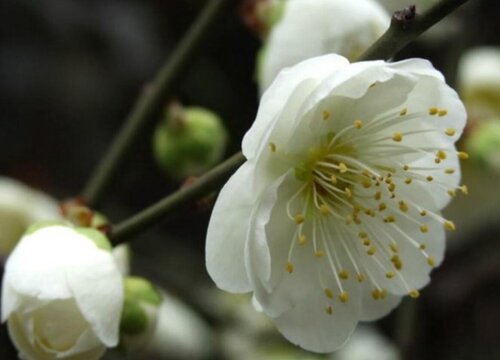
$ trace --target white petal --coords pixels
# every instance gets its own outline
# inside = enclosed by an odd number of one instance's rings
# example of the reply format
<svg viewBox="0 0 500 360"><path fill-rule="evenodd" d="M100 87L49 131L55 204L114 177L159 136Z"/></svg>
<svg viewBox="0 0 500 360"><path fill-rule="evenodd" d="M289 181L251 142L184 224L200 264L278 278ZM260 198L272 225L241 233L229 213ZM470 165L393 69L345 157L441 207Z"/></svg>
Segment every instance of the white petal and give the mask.
<svg viewBox="0 0 500 360"><path fill-rule="evenodd" d="M352 295L348 302L340 303L337 299L332 303L328 302L322 289L318 286L317 290L308 294L307 298L294 306L294 308L286 312L273 320L281 333L291 342L298 345L307 350L318 352L331 352L339 348L347 341L354 330L359 319L360 305L360 298L359 293L349 287L346 287ZM326 306L332 306L332 315L326 312ZM347 286L355 284L359 290L359 285L352 282L347 282Z"/></svg>
<svg viewBox="0 0 500 360"><path fill-rule="evenodd" d="M83 315L90 324L97 337L108 347L112 347L118 345L118 331L123 303L123 289L122 278L111 254L106 251L98 250L98 253L75 264L65 272L68 284Z"/></svg>
<svg viewBox="0 0 500 360"><path fill-rule="evenodd" d="M244 155L249 159L253 158L264 134L273 124L282 110L290 95L293 91L297 91L297 86L302 83L313 81L318 83L323 79L325 75L333 72L348 65L348 61L343 57L336 55L328 55L319 57L300 63L293 67L284 69L269 88L262 96L256 119L254 123L243 139L242 147Z"/></svg>
<svg viewBox="0 0 500 360"><path fill-rule="evenodd" d="M128 276L130 273L130 266L131 250L128 244L122 244L112 249L112 253L116 263L123 277L124 276Z"/></svg>
<svg viewBox="0 0 500 360"><path fill-rule="evenodd" d="M376 300L372 298L372 292L374 288L373 284L369 280L363 282L361 312L359 320L362 321L373 321L381 318L385 316L391 312L394 308L398 306L401 301L402 297L401 296L388 293L386 294L384 299L380 299Z"/></svg>
<svg viewBox="0 0 500 360"><path fill-rule="evenodd" d="M249 188L254 165L246 161L237 171L224 186L219 195L215 204L207 231L206 250L206 265L209 274L219 288L232 292L247 292L251 290L244 263L244 250L252 208L255 201L253 193Z"/></svg>

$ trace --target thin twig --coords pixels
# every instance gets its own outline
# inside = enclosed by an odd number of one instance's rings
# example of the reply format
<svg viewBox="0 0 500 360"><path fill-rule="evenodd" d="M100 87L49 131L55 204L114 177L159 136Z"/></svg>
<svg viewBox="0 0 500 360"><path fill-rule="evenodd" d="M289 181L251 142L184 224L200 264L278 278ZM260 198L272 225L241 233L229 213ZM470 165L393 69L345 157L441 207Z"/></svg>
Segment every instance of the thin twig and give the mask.
<svg viewBox="0 0 500 360"><path fill-rule="evenodd" d="M230 176L245 160L241 152L234 155L202 176L192 184L173 193L157 203L119 224L113 228L110 235L110 239L114 245L125 241L131 236L147 228L158 221L163 218L171 212L219 188Z"/></svg>
<svg viewBox="0 0 500 360"><path fill-rule="evenodd" d="M139 98L119 132L91 176L82 193L89 206L94 207L98 204L116 174L133 147L137 139L151 119L158 113L165 101L184 72L193 56L205 39L211 27L216 21L224 8L232 0L213 0L208 3L173 53L169 58L154 80Z"/></svg>
<svg viewBox="0 0 500 360"><path fill-rule="evenodd" d="M168 196L154 205L140 212L134 216L117 225L111 235L111 241L115 244L126 241L130 236L138 233L173 211L182 206L217 189L245 160L241 152L234 155L214 169L198 179L192 186L180 190ZM421 15L416 15L411 7L395 13L390 27L384 35L361 56L359 60L382 59L389 58L422 33L468 0L443 0Z"/></svg>
<svg viewBox="0 0 500 360"><path fill-rule="evenodd" d="M421 14L416 14L414 6L395 12L392 18L390 27L373 45L360 56L359 61L382 59L389 59L424 32L469 0L442 0Z"/></svg>

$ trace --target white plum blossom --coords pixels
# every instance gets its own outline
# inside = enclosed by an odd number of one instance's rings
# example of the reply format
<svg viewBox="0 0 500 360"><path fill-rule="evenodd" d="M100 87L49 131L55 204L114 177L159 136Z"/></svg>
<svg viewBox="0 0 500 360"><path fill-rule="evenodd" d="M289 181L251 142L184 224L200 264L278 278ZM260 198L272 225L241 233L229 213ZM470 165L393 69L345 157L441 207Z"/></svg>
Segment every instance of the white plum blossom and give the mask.
<svg viewBox="0 0 500 360"><path fill-rule="evenodd" d="M117 346L120 319L123 303L123 287L121 274L110 252L110 248L104 236L94 229L79 229L57 224L40 226L35 225L29 229L7 260L2 287L2 322L7 321L9 333L23 360L54 359L90 360L100 358L107 347Z"/></svg>
<svg viewBox="0 0 500 360"><path fill-rule="evenodd" d="M353 63L338 55L327 55L310 59L282 71L262 97L256 120L243 139L243 153L247 160L224 186L216 202L208 228L206 254L208 272L219 288L232 292L253 292L253 305L269 316L286 338L306 349L319 352L333 351L345 343L359 321L378 319L393 309L405 294L418 298L420 289L428 283L430 270L442 262L445 245L445 230L453 230L456 226L439 213L458 192L467 192L467 187L459 185L460 175L459 159L467 155L456 151L455 144L465 126L466 112L455 91L446 85L442 75L427 60L413 59L392 63L373 61Z"/></svg>
<svg viewBox="0 0 500 360"><path fill-rule="evenodd" d="M58 204L56 200L41 192L31 188L16 180L6 177L0 177L0 256L6 257L15 246L28 226L37 221L60 219Z"/></svg>
<svg viewBox="0 0 500 360"><path fill-rule="evenodd" d="M390 18L387 12L374 0L288 0L285 5L284 13L281 20L273 27L265 46L259 62L258 77L261 93L270 85L280 70L311 57L332 53L336 53L346 57L350 60L354 60L383 34L390 24Z"/></svg>

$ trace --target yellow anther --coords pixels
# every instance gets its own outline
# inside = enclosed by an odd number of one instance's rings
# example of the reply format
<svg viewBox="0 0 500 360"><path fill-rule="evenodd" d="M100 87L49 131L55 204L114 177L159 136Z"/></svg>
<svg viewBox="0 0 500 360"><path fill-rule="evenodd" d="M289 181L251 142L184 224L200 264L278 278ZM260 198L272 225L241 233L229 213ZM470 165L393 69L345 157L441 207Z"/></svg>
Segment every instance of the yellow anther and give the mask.
<svg viewBox="0 0 500 360"><path fill-rule="evenodd" d="M390 193L392 194L388 197L391 199L394 199L396 197L395 193Z"/></svg>
<svg viewBox="0 0 500 360"><path fill-rule="evenodd" d="M396 186L394 183L390 183L387 188L388 188L389 191L392 192L395 190Z"/></svg>
<svg viewBox="0 0 500 360"><path fill-rule="evenodd" d="M380 299L382 300L386 298L386 291L385 289L381 289L380 292Z"/></svg>
<svg viewBox="0 0 500 360"><path fill-rule="evenodd" d="M447 115L448 111L446 109L442 109L438 111L438 115L439 117L443 117L443 116Z"/></svg>
<svg viewBox="0 0 500 360"><path fill-rule="evenodd" d="M427 211L424 209L423 209L418 213L422 216L426 216L427 215Z"/></svg>
<svg viewBox="0 0 500 360"><path fill-rule="evenodd" d="M403 138L403 135L399 132L397 132L393 134L392 139L393 141L397 142L401 142Z"/></svg>
<svg viewBox="0 0 500 360"><path fill-rule="evenodd" d="M446 220L443 224L443 225L445 229L445 230L452 231L456 230L455 224L451 221L450 220Z"/></svg>
<svg viewBox="0 0 500 360"><path fill-rule="evenodd" d="M436 154L437 158L439 158L441 160L445 160L447 158L447 154L442 150L438 150Z"/></svg>
<svg viewBox="0 0 500 360"><path fill-rule="evenodd" d="M332 290L327 288L326 289L325 287L324 292L327 298L333 299L334 298L334 294Z"/></svg>
<svg viewBox="0 0 500 360"><path fill-rule="evenodd" d="M426 248L426 244L425 243L421 243L419 247L420 250L425 250Z"/></svg>
<svg viewBox="0 0 500 360"><path fill-rule="evenodd" d="M404 201L400 201L399 204L399 209L403 212L407 212L408 210L408 206Z"/></svg>
<svg viewBox="0 0 500 360"><path fill-rule="evenodd" d="M409 166L407 165L403 165L403 169L404 171L408 171L409 170Z"/></svg>
<svg viewBox="0 0 500 360"><path fill-rule="evenodd" d="M358 119L354 121L354 124L355 128L360 129L364 126L364 124L362 120L361 120Z"/></svg>
<svg viewBox="0 0 500 360"><path fill-rule="evenodd" d="M393 215L388 215L390 216L386 216L384 219L384 222L387 223L391 223L395 222L396 219L395 218Z"/></svg>
<svg viewBox="0 0 500 360"><path fill-rule="evenodd" d="M364 238L362 242L363 245L366 246L370 246L371 244L371 242L369 238Z"/></svg>
<svg viewBox="0 0 500 360"><path fill-rule="evenodd" d="M298 239L298 242L300 246L302 246L306 244L307 240L306 236L302 234L301 234Z"/></svg>
<svg viewBox="0 0 500 360"><path fill-rule="evenodd" d="M452 189L448 190L447 193L448 193L450 197L455 197L456 195L456 191Z"/></svg>
<svg viewBox="0 0 500 360"><path fill-rule="evenodd" d="M423 224L421 225L420 226L420 231L423 233L427 233L429 229L428 226L429 225Z"/></svg>
<svg viewBox="0 0 500 360"><path fill-rule="evenodd" d="M291 262L287 262L286 267L287 268L285 268L288 273L292 273L294 269L294 267L292 263Z"/></svg>
<svg viewBox="0 0 500 360"><path fill-rule="evenodd" d="M386 277L387 279L391 279L395 277L395 273L391 271L386 273Z"/></svg>
<svg viewBox="0 0 500 360"><path fill-rule="evenodd" d="M453 128L448 128L445 130L445 134L449 136L454 136L456 132L457 131Z"/></svg>
<svg viewBox="0 0 500 360"><path fill-rule="evenodd" d="M458 155L459 159L463 160L467 160L469 158L469 154L465 152L461 151L457 153L459 154Z"/></svg>
<svg viewBox="0 0 500 360"><path fill-rule="evenodd" d="M331 114L329 111L325 110L322 113L322 119L324 120L328 120L330 118Z"/></svg>
<svg viewBox="0 0 500 360"><path fill-rule="evenodd" d="M372 181L370 179L366 179L362 181L362 186L365 188L370 188L372 185Z"/></svg>
<svg viewBox="0 0 500 360"><path fill-rule="evenodd" d="M269 142L269 147L271 151L272 152L276 152L277 147L276 144L271 142L270 144Z"/></svg>
<svg viewBox="0 0 500 360"><path fill-rule="evenodd" d="M326 306L325 311L328 315L332 315L333 311L333 310L332 306L328 305L330 306Z"/></svg>
<svg viewBox="0 0 500 360"><path fill-rule="evenodd" d="M383 203L379 203L378 209L379 211L383 211L387 208L386 204L382 202Z"/></svg>
<svg viewBox="0 0 500 360"><path fill-rule="evenodd" d="M295 214L294 220L296 224L300 224L304 223L305 219L305 216L302 214L297 214L296 216Z"/></svg>
<svg viewBox="0 0 500 360"><path fill-rule="evenodd" d="M438 113L439 109L435 107L433 107L429 108L429 112L428 110L429 115L436 115Z"/></svg>
<svg viewBox="0 0 500 360"><path fill-rule="evenodd" d="M349 274L347 270L344 269L339 272L339 277L344 280L347 280L349 278Z"/></svg>
<svg viewBox="0 0 500 360"><path fill-rule="evenodd" d="M358 236L363 239L363 238L367 238L368 236L368 234L366 232L362 231L358 233Z"/></svg>
<svg viewBox="0 0 500 360"><path fill-rule="evenodd" d="M441 163L441 159L437 158L435 158L434 161L436 164L440 164Z"/></svg>
<svg viewBox="0 0 500 360"><path fill-rule="evenodd" d="M315 255L316 258L320 258L324 257L325 253L323 250L319 250L317 251L316 251L314 255Z"/></svg>
<svg viewBox="0 0 500 360"><path fill-rule="evenodd" d="M342 291L340 295L339 294L339 299L342 303L346 303L349 299L349 296L347 292L346 291Z"/></svg>
<svg viewBox="0 0 500 360"><path fill-rule="evenodd" d="M395 256L391 257L391 261L394 266L397 270L401 270L403 266L403 262L402 261L399 257L400 256L394 255Z"/></svg>
<svg viewBox="0 0 500 360"><path fill-rule="evenodd" d="M429 256L427 259L427 262L429 266L434 267L435 267L435 259L433 257Z"/></svg>
<svg viewBox="0 0 500 360"><path fill-rule="evenodd" d="M369 209L365 211L365 214L372 217L375 217L376 215L375 211L373 209Z"/></svg>
<svg viewBox="0 0 500 360"><path fill-rule="evenodd" d="M411 290L409 293L409 296L415 299L419 297L420 296L420 292L416 289L413 289L415 290Z"/></svg>
<svg viewBox="0 0 500 360"><path fill-rule="evenodd" d="M340 173L346 173L348 170L348 168L346 164L342 162L340 162L338 166L339 168Z"/></svg>
<svg viewBox="0 0 500 360"><path fill-rule="evenodd" d="M453 174L455 173L455 169L451 168L447 168L446 170L445 168L445 173L448 174Z"/></svg>
<svg viewBox="0 0 500 360"><path fill-rule="evenodd" d="M460 186L459 188L464 195L467 195L468 193L468 187L465 185Z"/></svg>
<svg viewBox="0 0 500 360"><path fill-rule="evenodd" d="M333 184L337 184L338 181L336 176L335 175L331 175L330 179Z"/></svg>
<svg viewBox="0 0 500 360"><path fill-rule="evenodd" d="M433 177L429 175L429 176L426 177L426 180L429 182L433 181L434 178Z"/></svg>
<svg viewBox="0 0 500 360"><path fill-rule="evenodd" d="M361 283L362 282L366 279L365 278L364 274L360 273L357 273L356 277L357 281Z"/></svg>
<svg viewBox="0 0 500 360"><path fill-rule="evenodd" d="M379 300L380 298L381 293L379 289L378 290L377 288L372 291L372 298L375 300Z"/></svg>
<svg viewBox="0 0 500 360"><path fill-rule="evenodd" d="M331 209L328 205L324 204L323 203L320 207L320 212L324 215L328 215L330 214L332 210Z"/></svg>
<svg viewBox="0 0 500 360"><path fill-rule="evenodd" d="M405 108L401 110L399 114L400 116L404 116L406 115L408 110L406 109L408 108Z"/></svg>
<svg viewBox="0 0 500 360"><path fill-rule="evenodd" d="M403 181L407 184L408 184L408 185L412 183L412 178L407 178Z"/></svg>
<svg viewBox="0 0 500 360"><path fill-rule="evenodd" d="M397 244L395 243L391 243L389 246L392 251L392 252L397 253L399 250L399 248Z"/></svg>
<svg viewBox="0 0 500 360"><path fill-rule="evenodd" d="M380 200L382 195L383 194L379 191L377 191L374 196L375 200Z"/></svg>
<svg viewBox="0 0 500 360"><path fill-rule="evenodd" d="M371 246L367 251L367 254L371 256L372 254L373 256L376 252L376 248L375 246Z"/></svg>
<svg viewBox="0 0 500 360"><path fill-rule="evenodd" d="M352 193L350 189L351 188L346 187L344 190L346 194L347 197L350 198L352 197Z"/></svg>

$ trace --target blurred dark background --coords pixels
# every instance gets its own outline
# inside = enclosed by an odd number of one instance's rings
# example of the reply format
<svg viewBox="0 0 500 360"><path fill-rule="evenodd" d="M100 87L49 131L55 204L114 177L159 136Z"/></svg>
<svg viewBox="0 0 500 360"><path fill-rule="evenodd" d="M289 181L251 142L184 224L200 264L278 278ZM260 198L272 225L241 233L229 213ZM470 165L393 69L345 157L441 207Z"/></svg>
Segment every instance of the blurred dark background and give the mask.
<svg viewBox="0 0 500 360"><path fill-rule="evenodd" d="M62 199L78 194L138 96L144 89L207 1L201 0L47 0L34 2L26 0L1 0L0 7L0 174L13 177ZM379 323L384 331L404 347L405 359L500 359L500 223L491 220L457 236L464 244L452 250L442 267L436 270L433 281L408 316L397 311ZM231 135L227 155L239 149L241 138L254 119L258 102L254 73L255 54L261 44L239 17L239 3L235 0L217 24L175 91L175 97L184 103L208 107L221 115ZM167 219L155 229L136 239L132 245L136 253L135 273L145 274L190 302L201 302L192 291L193 284L211 285L205 272L203 256L205 230L210 212L193 206ZM428 58L454 83L456 66L460 53L475 45L500 45L500 5L497 0L473 0L453 16L441 35L425 37L400 53L397 58L416 56ZM158 169L151 156L151 132L143 136L105 198L101 209L116 223L178 188L180 184L170 180ZM12 359L16 356L1 326L0 359Z"/></svg>

